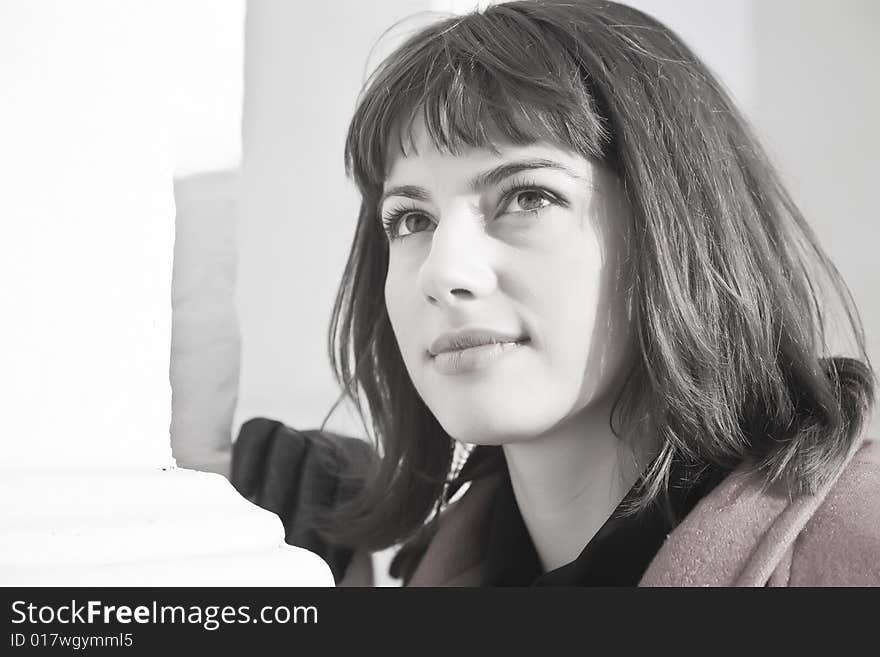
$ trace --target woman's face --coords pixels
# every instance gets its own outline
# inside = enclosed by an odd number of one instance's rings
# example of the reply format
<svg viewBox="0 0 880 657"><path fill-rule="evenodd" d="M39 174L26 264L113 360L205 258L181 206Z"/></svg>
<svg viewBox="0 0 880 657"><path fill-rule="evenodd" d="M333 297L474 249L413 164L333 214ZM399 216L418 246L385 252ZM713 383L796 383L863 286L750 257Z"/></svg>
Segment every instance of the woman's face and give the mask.
<svg viewBox="0 0 880 657"><path fill-rule="evenodd" d="M527 145L498 144L498 153L480 148L453 155L436 150L421 124L414 127L415 153L393 152L380 209L382 222L390 222L389 264L385 290L387 310L407 370L418 393L447 432L455 439L474 444L498 444L531 438L597 404L606 393L615 392L628 357L628 334L620 267L624 246L625 206L615 178L597 163L546 142Z"/></svg>

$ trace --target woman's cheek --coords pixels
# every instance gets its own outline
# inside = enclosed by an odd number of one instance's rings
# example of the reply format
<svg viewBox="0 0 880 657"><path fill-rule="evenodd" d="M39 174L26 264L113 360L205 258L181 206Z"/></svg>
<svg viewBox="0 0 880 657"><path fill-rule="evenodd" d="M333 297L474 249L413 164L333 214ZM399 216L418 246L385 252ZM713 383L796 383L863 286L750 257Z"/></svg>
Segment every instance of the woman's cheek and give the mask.
<svg viewBox="0 0 880 657"><path fill-rule="evenodd" d="M580 253L559 253L546 264L545 275L549 274L542 289L535 293L543 310L541 322L548 336L548 356L563 370L575 375L575 371L584 368L591 352L597 321L604 315L601 308L602 296L600 292L601 268L593 250L582 239Z"/></svg>

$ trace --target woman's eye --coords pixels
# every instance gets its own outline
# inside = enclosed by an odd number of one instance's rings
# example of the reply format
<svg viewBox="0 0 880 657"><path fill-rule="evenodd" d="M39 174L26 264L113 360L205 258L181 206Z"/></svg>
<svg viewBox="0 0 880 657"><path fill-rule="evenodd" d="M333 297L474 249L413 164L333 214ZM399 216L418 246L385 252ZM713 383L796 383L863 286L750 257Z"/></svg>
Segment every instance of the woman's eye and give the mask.
<svg viewBox="0 0 880 657"><path fill-rule="evenodd" d="M390 239L397 239L429 229L432 223L431 219L425 213L414 211L400 210L398 211L392 211L389 216L383 218L383 222L386 232Z"/></svg>
<svg viewBox="0 0 880 657"><path fill-rule="evenodd" d="M427 230L431 224L431 220L426 215L419 213L409 213L404 217L400 223L400 226L408 232L402 233L403 234L409 234L419 232L423 229Z"/></svg>
<svg viewBox="0 0 880 657"><path fill-rule="evenodd" d="M530 212L539 210L552 204L553 202L549 195L537 189L529 189L527 190L517 191L510 196L510 201L502 206L502 212Z"/></svg>

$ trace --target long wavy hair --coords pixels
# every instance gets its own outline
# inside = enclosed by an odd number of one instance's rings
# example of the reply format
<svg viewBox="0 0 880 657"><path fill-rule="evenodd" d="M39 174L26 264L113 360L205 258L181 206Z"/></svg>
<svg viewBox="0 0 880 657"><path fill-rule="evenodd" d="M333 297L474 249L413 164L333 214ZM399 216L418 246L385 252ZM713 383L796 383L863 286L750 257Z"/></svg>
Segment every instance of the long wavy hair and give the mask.
<svg viewBox="0 0 880 657"><path fill-rule="evenodd" d="M357 409L380 457L371 468L361 467L365 488L333 513L332 537L368 549L385 548L422 531L449 498L455 445L417 393L407 373L386 311L384 291L389 249L378 217L390 146L410 138L413 119L421 116L436 147L454 154L466 147L491 147L498 136L518 145L547 140L604 163L620 180L630 207L625 274L638 355L612 412L611 427L621 437L649 432L659 441L659 453L643 477L634 509L665 498L672 464L748 466L793 493L810 492L836 474L870 414L874 393L874 374L866 353L863 331L850 294L728 93L676 34L647 14L614 2L541 0L511 2L436 22L411 36L379 66L365 84L347 134L345 163L362 196L358 222L331 319L328 348L338 382ZM503 468L500 447L476 447L463 471L473 478L484 464ZM832 356L833 317L851 338L849 355Z"/></svg>

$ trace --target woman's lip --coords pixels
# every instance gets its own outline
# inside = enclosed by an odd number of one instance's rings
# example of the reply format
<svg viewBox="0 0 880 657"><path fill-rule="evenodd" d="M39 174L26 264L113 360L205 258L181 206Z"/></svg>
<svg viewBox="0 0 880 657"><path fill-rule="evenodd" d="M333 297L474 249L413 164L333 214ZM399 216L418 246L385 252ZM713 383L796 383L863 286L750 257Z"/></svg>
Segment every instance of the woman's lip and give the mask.
<svg viewBox="0 0 880 657"><path fill-rule="evenodd" d="M499 342L461 349L443 352L432 356L433 365L443 374L455 374L479 371L488 367L498 360L511 353L523 348L529 342L529 338L515 342Z"/></svg>
<svg viewBox="0 0 880 657"><path fill-rule="evenodd" d="M480 327L470 327L456 330L441 335L431 343L428 351L431 356L436 356L442 353L461 350L496 343L517 343L529 338L520 332L511 332Z"/></svg>

